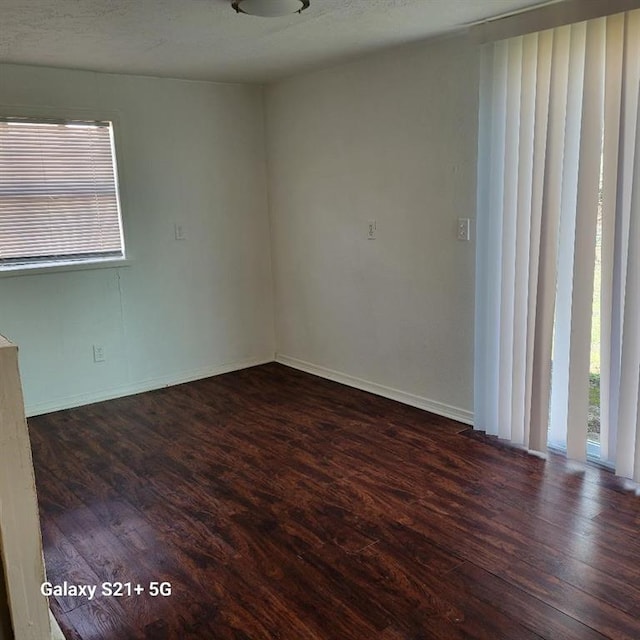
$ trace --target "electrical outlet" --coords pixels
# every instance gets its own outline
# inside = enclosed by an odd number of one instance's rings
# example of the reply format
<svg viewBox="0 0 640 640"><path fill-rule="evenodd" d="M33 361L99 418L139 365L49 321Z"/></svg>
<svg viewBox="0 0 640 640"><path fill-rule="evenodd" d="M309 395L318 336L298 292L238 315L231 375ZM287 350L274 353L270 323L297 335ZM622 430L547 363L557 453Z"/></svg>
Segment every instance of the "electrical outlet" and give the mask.
<svg viewBox="0 0 640 640"><path fill-rule="evenodd" d="M184 226L181 224L177 223L174 225L175 239L178 240L185 240L186 238L186 234Z"/></svg>
<svg viewBox="0 0 640 640"><path fill-rule="evenodd" d="M376 239L376 221L374 220L369 220L368 223L367 239L371 240Z"/></svg>
<svg viewBox="0 0 640 640"><path fill-rule="evenodd" d="M457 239L461 241L470 241L470 218L458 218L457 223Z"/></svg>
<svg viewBox="0 0 640 640"><path fill-rule="evenodd" d="M93 346L93 356L94 362L105 362L105 350L103 345L95 344Z"/></svg>

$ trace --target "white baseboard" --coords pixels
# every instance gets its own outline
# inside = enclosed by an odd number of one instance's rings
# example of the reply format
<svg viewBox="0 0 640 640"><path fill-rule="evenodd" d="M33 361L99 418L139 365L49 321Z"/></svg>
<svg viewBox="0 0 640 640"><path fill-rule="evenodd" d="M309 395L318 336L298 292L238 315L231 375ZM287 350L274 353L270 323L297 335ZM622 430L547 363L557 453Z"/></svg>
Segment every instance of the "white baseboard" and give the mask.
<svg viewBox="0 0 640 640"><path fill-rule="evenodd" d="M136 394L206 378L271 362L275 359L272 355L264 357L248 359L226 364L203 368L166 376L148 379L132 384L84 394L80 394L56 399L49 402L30 404L26 406L26 415L29 417L117 398Z"/></svg>
<svg viewBox="0 0 640 640"><path fill-rule="evenodd" d="M473 425L473 413L469 411L420 396L382 385L314 364L281 354L276 354L276 362L321 377L409 405L469 425Z"/></svg>
<svg viewBox="0 0 640 640"><path fill-rule="evenodd" d="M51 628L51 640L65 640L65 637L62 632L56 620L49 609L49 613Z"/></svg>
<svg viewBox="0 0 640 640"><path fill-rule="evenodd" d="M253 358L211 367L207 367L174 375L148 379L134 384L117 387L101 391L59 398L49 402L31 404L26 407L26 415L29 417L103 401L176 385L268 363L274 360L284 365L330 380L384 397L458 421L469 425L473 425L473 413L469 411L420 396L382 385L282 354L276 354L275 358L271 357Z"/></svg>

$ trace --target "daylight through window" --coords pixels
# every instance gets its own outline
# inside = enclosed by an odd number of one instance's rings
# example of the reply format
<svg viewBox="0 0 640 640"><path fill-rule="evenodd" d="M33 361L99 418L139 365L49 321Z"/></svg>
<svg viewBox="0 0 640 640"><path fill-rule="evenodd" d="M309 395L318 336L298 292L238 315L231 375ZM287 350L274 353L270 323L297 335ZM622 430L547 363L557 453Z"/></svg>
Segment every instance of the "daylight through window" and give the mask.
<svg viewBox="0 0 640 640"><path fill-rule="evenodd" d="M91 121L58 121L17 118L0 118L0 271L27 266L43 266L50 264L95 262L124 257L124 249L112 123Z"/></svg>

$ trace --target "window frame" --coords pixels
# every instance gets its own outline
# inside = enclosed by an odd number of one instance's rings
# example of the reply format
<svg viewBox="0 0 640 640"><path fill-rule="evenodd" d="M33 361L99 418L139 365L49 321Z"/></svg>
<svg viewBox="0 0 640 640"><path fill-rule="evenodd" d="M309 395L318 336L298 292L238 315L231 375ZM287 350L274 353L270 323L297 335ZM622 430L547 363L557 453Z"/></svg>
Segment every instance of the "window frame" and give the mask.
<svg viewBox="0 0 640 640"><path fill-rule="evenodd" d="M90 254L85 257L64 258L49 260L35 259L31 262L0 265L0 278L63 272L125 267L131 265L131 257L127 239L128 235L126 210L128 209L126 191L121 178L124 172L124 148L120 112L115 110L84 108L80 109L67 107L54 108L50 107L26 107L22 105L14 105L0 104L0 118L24 118L36 121L51 122L78 121L93 122L111 122L113 161L119 205L120 223L122 242L122 256L102 257Z"/></svg>

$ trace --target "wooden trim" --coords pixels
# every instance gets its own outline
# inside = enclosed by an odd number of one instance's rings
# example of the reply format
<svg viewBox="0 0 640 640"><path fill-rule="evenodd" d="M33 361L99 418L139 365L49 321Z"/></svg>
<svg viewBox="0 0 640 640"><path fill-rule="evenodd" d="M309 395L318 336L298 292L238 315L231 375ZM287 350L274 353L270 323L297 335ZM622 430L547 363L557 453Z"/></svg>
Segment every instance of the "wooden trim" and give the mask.
<svg viewBox="0 0 640 640"><path fill-rule="evenodd" d="M40 586L45 579L39 518L30 443L24 411L24 405L18 365L18 348L0 335L0 509L2 516L0 523L0 541L14 635L21 640L42 640L50 638L51 632L47 599L40 594Z"/></svg>
<svg viewBox="0 0 640 640"><path fill-rule="evenodd" d="M8 598L2 558L2 551L0 545L0 640L9 640L12 636L11 618L8 603Z"/></svg>
<svg viewBox="0 0 640 640"><path fill-rule="evenodd" d="M65 640L65 637L61 630L59 625L52 613L49 609L49 615L51 627L51 640Z"/></svg>

